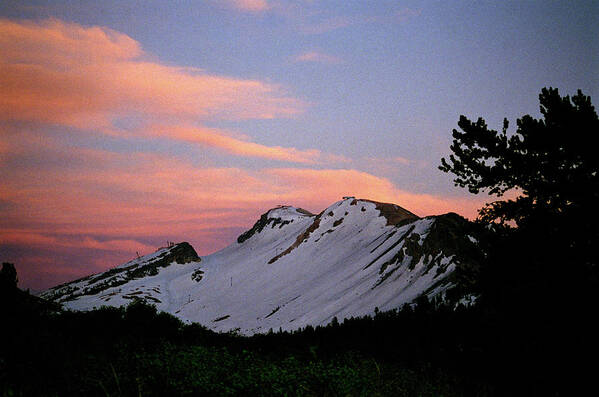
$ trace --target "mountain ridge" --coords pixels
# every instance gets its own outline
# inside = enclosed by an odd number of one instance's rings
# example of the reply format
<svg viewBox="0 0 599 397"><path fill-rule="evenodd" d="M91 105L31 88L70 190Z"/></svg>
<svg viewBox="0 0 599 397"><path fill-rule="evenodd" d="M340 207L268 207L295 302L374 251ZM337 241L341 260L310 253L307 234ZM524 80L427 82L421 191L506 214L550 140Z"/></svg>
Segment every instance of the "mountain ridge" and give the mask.
<svg viewBox="0 0 599 397"><path fill-rule="evenodd" d="M294 329L305 326L326 324L334 317L342 318L372 314L375 309L388 310L412 302L420 296L446 296L449 290L462 290L478 267L478 241L471 223L455 213L421 218L397 205L346 197L316 215L297 207L279 206L265 212L256 223L232 244L216 253L199 258L191 246L185 242L167 247L103 273L48 290L42 296L62 303L67 309L86 310L103 305L121 306L134 299L144 299L188 322L198 322L217 331L235 330L245 334L262 333L271 328ZM184 263L178 263L172 250L186 252Z"/></svg>

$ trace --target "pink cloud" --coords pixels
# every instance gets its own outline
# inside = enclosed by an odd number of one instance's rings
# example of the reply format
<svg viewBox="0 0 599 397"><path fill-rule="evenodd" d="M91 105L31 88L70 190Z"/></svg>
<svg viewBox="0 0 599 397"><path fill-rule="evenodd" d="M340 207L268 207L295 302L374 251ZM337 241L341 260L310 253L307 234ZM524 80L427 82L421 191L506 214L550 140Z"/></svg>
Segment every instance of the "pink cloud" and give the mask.
<svg viewBox="0 0 599 397"><path fill-rule="evenodd" d="M242 140L229 136L218 130L198 127L170 126L163 127L154 127L148 130L148 132L157 136L167 136L172 139L176 139L196 143L205 146L218 148L232 154L240 156L253 157L300 163L312 164L318 162L322 159L332 159L326 157L318 150L313 149L309 150L301 150L276 146L267 146Z"/></svg>
<svg viewBox="0 0 599 397"><path fill-rule="evenodd" d="M218 148L231 155L304 163L345 161L342 157L323 153L315 149L303 150L278 146L267 146L229 136L221 131L203 127L197 123L209 119L265 119L292 115L302 111L306 104L285 94L279 86L255 80L245 80L208 74L201 69L171 66L148 60L139 43L125 35L103 27L88 27L56 20L15 22L0 18L0 65L3 71L0 75L0 84L5 94L0 97L0 120L16 121L21 120L65 125L112 135L156 135L169 139L191 141L204 146ZM140 118L146 124L169 123L169 128L140 128L134 131L120 131L114 127L114 120L130 115Z"/></svg>
<svg viewBox="0 0 599 397"><path fill-rule="evenodd" d="M262 12L267 10L270 8L266 0L226 0L230 5L237 9L241 11L252 12Z"/></svg>
<svg viewBox="0 0 599 397"><path fill-rule="evenodd" d="M49 68L60 69L76 67L87 64L104 63L106 59L115 60L125 60L137 58L143 54L139 44L128 36L108 28L100 27L86 27L73 23L68 23L55 19L51 19L40 22L26 20L17 22L0 18L0 47L3 53L2 58L3 62L26 65L44 65Z"/></svg>
<svg viewBox="0 0 599 397"><path fill-rule="evenodd" d="M403 157L397 156L392 159L394 162L399 163L404 165L408 165L412 162L408 159Z"/></svg>
<svg viewBox="0 0 599 397"><path fill-rule="evenodd" d="M436 214L451 211L473 216L480 203L473 200L459 200L413 193L399 189L387 179L356 170L287 168L248 170L237 168L197 167L187 162L154 154L134 153L121 154L89 149L66 148L58 142L50 141L43 147L28 145L36 139L32 137L22 143L13 142L17 150L9 150L16 164L9 174L0 175L0 231L0 241L3 246L10 246L28 253L18 259L34 269L47 269L47 264L34 260L45 252L51 252L57 263L56 271L69 275L67 258L75 252L83 257L105 262L92 263L83 261L79 268L79 276L102 270L134 257L137 251L143 254L158 248L147 241L160 243L167 239L174 241L190 241L200 254L207 254L228 245L244 230L248 229L262 213L278 204L289 204L303 207L314 212L319 212L345 195L396 203L420 215ZM58 152L62 153L61 161L41 166L27 163L26 158L56 158ZM21 278L25 285L36 277L32 270ZM57 281L61 278L50 278L45 279Z"/></svg>
<svg viewBox="0 0 599 397"><path fill-rule="evenodd" d="M346 194L399 204L421 215L455 211L471 216L480 203L470 200L459 200L412 193L398 189L387 179L355 170L323 170L288 168L266 169L251 171L238 168L199 168L180 160L149 154L119 154L102 151L72 149L63 158L63 163L53 167L34 168L28 167L13 168L11 174L3 177L0 186L0 200L12 204L11 210L3 214L3 228L15 232L33 232L44 236L48 230L60 234L102 235L109 241L115 234L142 237L155 234L180 232L186 235L225 225L232 227L248 226L260 212L278 204L295 204L319 211Z"/></svg>
<svg viewBox="0 0 599 397"><path fill-rule="evenodd" d="M88 27L56 20L16 22L0 18L0 62L3 72L0 76L0 82L4 94L0 100L0 120L31 120L55 123L84 128L109 127L114 119L125 114L138 114L149 118L166 117L198 121L210 118L241 119L289 116L302 111L304 103L286 95L279 86L255 80L246 80L209 74L199 69L171 66L148 60L139 43L125 35L103 27Z"/></svg>
<svg viewBox="0 0 599 397"><path fill-rule="evenodd" d="M0 239L4 244L19 245L26 245L30 247L41 247L52 250L67 248L79 248L123 252L133 252L137 251L144 252L150 252L155 248L144 243L130 239L114 239L102 241L86 236L80 239L66 238L60 238L53 235L46 235L33 232L9 229L0 231Z"/></svg>
<svg viewBox="0 0 599 397"><path fill-rule="evenodd" d="M294 62L314 62L330 64L338 64L343 62L341 58L318 51L309 51L300 54L294 57Z"/></svg>
<svg viewBox="0 0 599 397"><path fill-rule="evenodd" d="M289 168L268 170L267 173L271 175L283 186L289 186L288 198L300 197L309 204L311 208L322 208L340 199L342 195L349 195L378 201L395 203L421 216L440 214L453 211L474 219L477 210L482 204L481 199L461 199L447 198L425 194L418 194L396 188L390 180L356 170L333 170L293 169ZM316 191L313 186L320 186Z"/></svg>

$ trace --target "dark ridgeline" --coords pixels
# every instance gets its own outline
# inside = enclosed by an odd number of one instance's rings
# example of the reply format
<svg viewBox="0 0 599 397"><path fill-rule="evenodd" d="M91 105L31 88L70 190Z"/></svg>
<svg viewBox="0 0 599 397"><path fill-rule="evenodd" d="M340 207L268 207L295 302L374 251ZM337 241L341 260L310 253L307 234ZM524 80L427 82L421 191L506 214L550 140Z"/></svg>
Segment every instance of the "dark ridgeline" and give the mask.
<svg viewBox="0 0 599 397"><path fill-rule="evenodd" d="M460 231L453 224L488 229L489 240L480 252L468 252L476 263L484 256L482 269L459 275L470 280L462 294L474 293L478 297L473 305L465 306L421 298L413 305L382 313L375 308L375 316L335 321L325 327L308 327L292 333L276 332L250 337L212 332L197 324L188 325L137 300L125 308L104 308L88 312L60 312L57 307L17 289L15 267L6 263L0 274L2 332L0 350L0 390L3 395L403 395L449 396L454 395L582 395L594 377L595 360L599 333L595 321L599 289L597 266L598 157L592 152L599 128L597 114L586 96L560 97L557 90L544 89L540 96L543 120L525 116L517 121L517 132L508 137L506 121L502 133L488 129L482 118L474 123L461 116L449 160L442 160L441 170L455 174L455 183L475 193L486 190L499 196L508 189L516 187L521 195L515 199L495 201L481 210L478 225L466 224L456 215L447 214L436 233L452 241L446 230Z"/></svg>

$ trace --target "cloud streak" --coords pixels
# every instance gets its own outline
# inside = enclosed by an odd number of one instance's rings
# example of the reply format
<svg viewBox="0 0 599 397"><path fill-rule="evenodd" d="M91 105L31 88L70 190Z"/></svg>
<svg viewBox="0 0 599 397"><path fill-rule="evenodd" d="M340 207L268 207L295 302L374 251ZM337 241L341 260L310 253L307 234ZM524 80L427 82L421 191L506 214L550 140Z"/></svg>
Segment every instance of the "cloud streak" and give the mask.
<svg viewBox="0 0 599 397"><path fill-rule="evenodd" d="M226 2L232 7L240 11L247 12L257 13L266 11L270 9L269 3L265 0L226 0Z"/></svg>
<svg viewBox="0 0 599 397"><path fill-rule="evenodd" d="M342 59L338 57L318 51L308 51L300 54L294 57L294 62L313 62L329 64L336 64L343 63Z"/></svg>
<svg viewBox="0 0 599 397"><path fill-rule="evenodd" d="M195 143L203 146L216 148L228 153L239 156L260 158L307 164L314 164L322 161L326 161L328 157L316 149L306 150L300 150L293 148L288 148L277 146L268 146L241 140L227 135L216 129L203 128L184 126L163 126L161 127L153 127L147 131L156 136L167 136L172 139Z"/></svg>
<svg viewBox="0 0 599 397"><path fill-rule="evenodd" d="M362 25L377 24L400 24L405 23L421 15L421 9L403 8L384 14L364 14L342 15L327 14L320 11L319 7L314 3L287 3L279 2L274 4L271 8L274 12L286 18L296 30L305 35L318 35L327 34L340 29L350 28ZM338 7L335 11L340 11Z"/></svg>
<svg viewBox="0 0 599 397"><path fill-rule="evenodd" d="M5 94L0 105L0 118L7 120L32 120L55 123L84 128L100 125L107 126L115 118L124 114L136 114L148 117L173 117L197 120L220 118L231 119L271 118L296 114L302 110L303 103L284 94L279 86L254 80L244 80L207 74L200 69L171 66L149 61L137 42L127 36L109 29L97 27L88 28L53 20L36 23L29 22L21 23L0 19L0 64L3 70L0 80Z"/></svg>
<svg viewBox="0 0 599 397"><path fill-rule="evenodd" d="M81 252L77 276L101 270L132 258L138 251L142 254L148 253L168 239L172 241L189 240L202 255L227 246L244 230L249 228L265 210L279 204L291 204L318 212L347 194L381 201L394 202L420 215L457 211L471 216L480 203L466 200L450 200L429 195L415 194L398 189L387 179L353 169L270 168L255 169L203 167L162 155L143 153L115 153L107 151L63 146L60 142L50 142L43 147L28 145L37 138L31 135L25 143L9 140L11 173L0 175L0 197L2 220L1 244L3 251L19 251L18 261L26 266L22 279L34 288L49 287L48 280L58 282L73 278L72 263L74 252ZM35 281L36 274L47 270L49 257L54 259L55 277ZM52 161L59 156L60 162Z"/></svg>
<svg viewBox="0 0 599 397"><path fill-rule="evenodd" d="M115 122L126 117L135 117L147 123L176 122L180 126L161 130L168 139L174 133L179 140L186 129L180 125L197 124L207 120L222 119L236 120L287 117L301 112L306 104L285 94L280 86L255 80L245 80L208 74L200 69L171 66L151 61L136 41L125 35L106 28L89 27L53 20L38 22L15 22L0 18L0 83L4 94L0 99L0 121L30 121L55 124L95 131L115 131ZM232 139L200 127L195 134L187 133L187 138L210 147L220 147L230 154L304 163L314 162L318 151L303 151L292 148L272 147ZM145 134L142 128L138 130L141 135Z"/></svg>

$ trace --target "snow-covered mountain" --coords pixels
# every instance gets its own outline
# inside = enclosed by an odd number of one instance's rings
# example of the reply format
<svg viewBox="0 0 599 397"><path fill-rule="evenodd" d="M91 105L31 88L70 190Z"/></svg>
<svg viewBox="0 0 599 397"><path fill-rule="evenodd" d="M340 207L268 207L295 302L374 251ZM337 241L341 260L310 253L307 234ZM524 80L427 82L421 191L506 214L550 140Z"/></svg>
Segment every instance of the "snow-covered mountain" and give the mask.
<svg viewBox="0 0 599 397"><path fill-rule="evenodd" d="M41 296L62 303L67 309L86 310L104 305L121 306L137 298L156 304L158 309L174 314L185 321L198 322L214 330L237 330L244 334L268 332L269 328L290 330L305 326L327 324L335 317L342 319L400 307L422 295L433 296L459 290L477 268L477 239L472 224L455 214L420 218L399 206L348 197L330 206L318 215L290 206L281 206L266 212L251 229L241 235L236 242L216 253L200 258L188 243L175 244L102 273L61 285L44 292Z"/></svg>

